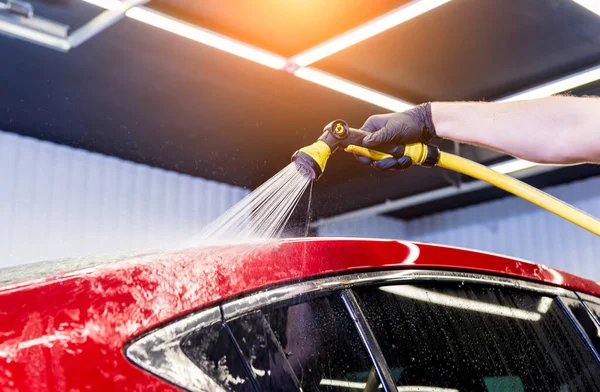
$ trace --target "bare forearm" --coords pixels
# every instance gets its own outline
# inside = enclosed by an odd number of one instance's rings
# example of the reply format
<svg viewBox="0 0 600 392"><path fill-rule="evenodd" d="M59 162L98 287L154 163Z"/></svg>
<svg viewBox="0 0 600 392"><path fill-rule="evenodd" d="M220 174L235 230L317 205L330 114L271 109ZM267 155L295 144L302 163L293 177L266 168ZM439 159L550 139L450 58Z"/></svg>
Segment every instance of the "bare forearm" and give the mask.
<svg viewBox="0 0 600 392"><path fill-rule="evenodd" d="M568 164L586 162L600 163L600 98L553 97L535 100L501 103L458 102L454 103L435 102L431 104L432 118L439 137L495 149L520 158L541 163Z"/></svg>

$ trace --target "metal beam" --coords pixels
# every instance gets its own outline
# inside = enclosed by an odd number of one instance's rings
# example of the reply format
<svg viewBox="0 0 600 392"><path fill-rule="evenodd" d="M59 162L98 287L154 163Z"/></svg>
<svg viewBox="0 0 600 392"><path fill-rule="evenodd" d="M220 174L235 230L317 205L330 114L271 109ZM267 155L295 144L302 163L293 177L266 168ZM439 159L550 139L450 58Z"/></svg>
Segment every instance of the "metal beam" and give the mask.
<svg viewBox="0 0 600 392"><path fill-rule="evenodd" d="M4 15L0 14L0 33L63 52L67 52L71 49L78 46L117 22L124 17L126 12L130 9L147 2L149 0L125 0L113 9L104 11L87 23L69 35L68 30L69 26L36 16L28 17L8 14Z"/></svg>
<svg viewBox="0 0 600 392"><path fill-rule="evenodd" d="M458 195L490 187L491 185L482 181L474 181L462 185L458 188L451 186L391 201L387 201L383 203L349 212L331 217L318 219L311 224L312 229L336 223L358 220L367 217L379 215L401 209L436 201L441 199ZM555 166L539 165L519 171L514 174L514 178L523 178L556 170L561 166Z"/></svg>
<svg viewBox="0 0 600 392"><path fill-rule="evenodd" d="M63 52L67 52L70 48L70 45L66 38L68 26L35 16L30 18L22 16L4 14L0 13L0 33L14 38L18 38L33 43Z"/></svg>
<svg viewBox="0 0 600 392"><path fill-rule="evenodd" d="M104 11L89 22L69 35L67 39L71 48L74 48L98 34L123 18L128 10L136 6L146 3L149 0L124 0L117 8Z"/></svg>

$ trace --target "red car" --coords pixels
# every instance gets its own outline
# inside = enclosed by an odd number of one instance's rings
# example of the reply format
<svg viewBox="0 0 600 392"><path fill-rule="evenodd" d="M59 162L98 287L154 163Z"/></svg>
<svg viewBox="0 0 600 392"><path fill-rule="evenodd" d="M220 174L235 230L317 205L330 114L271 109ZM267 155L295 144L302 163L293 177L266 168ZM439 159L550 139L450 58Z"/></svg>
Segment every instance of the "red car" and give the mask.
<svg viewBox="0 0 600 392"><path fill-rule="evenodd" d="M117 260L90 258L36 264L2 271L0 294L0 386L2 391L159 391L172 390L211 391L462 391L600 391L600 286L594 282L540 265L481 252L408 242L353 239L304 239L127 256Z"/></svg>

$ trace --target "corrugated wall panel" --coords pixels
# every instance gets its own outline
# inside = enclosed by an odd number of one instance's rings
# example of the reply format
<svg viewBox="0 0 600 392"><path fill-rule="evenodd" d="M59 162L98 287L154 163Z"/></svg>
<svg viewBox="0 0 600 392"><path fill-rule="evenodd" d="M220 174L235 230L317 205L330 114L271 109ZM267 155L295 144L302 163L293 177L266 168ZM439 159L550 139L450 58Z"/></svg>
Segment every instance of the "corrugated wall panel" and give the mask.
<svg viewBox="0 0 600 392"><path fill-rule="evenodd" d="M188 238L249 193L245 189L130 162L118 159L3 132L0 132L0 267L57 258L134 249L167 246Z"/></svg>
<svg viewBox="0 0 600 392"><path fill-rule="evenodd" d="M328 236L366 237L377 238L389 238L402 239L406 237L406 224L400 220L383 216L376 216L354 221L344 222L323 226L318 229L318 236Z"/></svg>
<svg viewBox="0 0 600 392"><path fill-rule="evenodd" d="M424 217L406 222L386 217L373 217L321 227L318 234L322 236L353 236L387 238L398 238L463 247L508 255L534 261L600 281L600 238L530 203L515 197L508 197L503 199ZM596 177L546 189L549 193L595 216L600 218L600 177Z"/></svg>
<svg viewBox="0 0 600 392"><path fill-rule="evenodd" d="M545 264L596 280L600 280L600 238L564 220L521 199L511 197L461 209L433 215L408 222L406 231L408 239L465 247L514 256ZM550 188L546 191L551 194L594 216L600 216L600 178L596 177L572 183Z"/></svg>

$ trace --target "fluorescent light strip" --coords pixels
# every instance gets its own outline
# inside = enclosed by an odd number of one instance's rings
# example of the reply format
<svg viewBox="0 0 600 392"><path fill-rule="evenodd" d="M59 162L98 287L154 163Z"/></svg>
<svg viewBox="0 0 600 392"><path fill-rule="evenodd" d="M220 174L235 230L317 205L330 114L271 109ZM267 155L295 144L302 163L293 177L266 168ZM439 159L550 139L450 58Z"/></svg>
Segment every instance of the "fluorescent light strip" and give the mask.
<svg viewBox="0 0 600 392"><path fill-rule="evenodd" d="M392 111L404 111L413 107L414 105L359 85L345 80L324 72L311 68L302 67L296 70L294 75L303 79L334 90Z"/></svg>
<svg viewBox="0 0 600 392"><path fill-rule="evenodd" d="M282 69L286 64L286 59L282 57L267 52L204 29L171 18L159 13L146 8L136 7L127 11L126 16L139 21L201 43L215 48L247 59L274 69Z"/></svg>
<svg viewBox="0 0 600 392"><path fill-rule="evenodd" d="M118 0L83 0L83 1L96 6L109 10L115 10L121 7L122 3Z"/></svg>
<svg viewBox="0 0 600 392"><path fill-rule="evenodd" d="M598 15L600 15L600 1L598 0L573 0L573 1L586 8L590 11Z"/></svg>
<svg viewBox="0 0 600 392"><path fill-rule="evenodd" d="M401 285L397 286L386 286L379 288L383 291L404 297L439 305L501 316L505 317L516 318L531 321L538 321L542 318L539 313L498 305L442 294L408 285Z"/></svg>
<svg viewBox="0 0 600 392"><path fill-rule="evenodd" d="M546 97L572 89L582 85L590 83L600 79L600 65L586 70L575 73L570 75L512 95L498 100L495 102L507 102L523 100L528 100ZM598 4L600 4L600 0L598 0Z"/></svg>
<svg viewBox="0 0 600 392"><path fill-rule="evenodd" d="M215 48L275 69L282 69L286 64L285 58L254 47L191 24L186 23L167 16L159 12L151 10L145 7L136 7L128 10L125 15L133 19ZM107 9L112 10L121 7L122 2L114 0L83 0L89 3Z"/></svg>
<svg viewBox="0 0 600 392"><path fill-rule="evenodd" d="M362 390L366 387L366 383L359 382L355 382L340 380L325 379L321 379L320 384L320 385L325 386L331 386L345 388L357 389Z"/></svg>
<svg viewBox="0 0 600 392"><path fill-rule="evenodd" d="M520 159L513 159L508 161L489 166L489 168L499 173L504 174L508 174L516 172L534 167L539 165L539 164L532 162Z"/></svg>
<svg viewBox="0 0 600 392"><path fill-rule="evenodd" d="M20 38L35 43L62 51L67 52L70 48L70 44L66 39L48 34L20 24L16 22L0 19L0 31L10 36Z"/></svg>
<svg viewBox="0 0 600 392"><path fill-rule="evenodd" d="M542 297L538 306L537 311L540 313L547 313L553 303L553 298L549 297Z"/></svg>
<svg viewBox="0 0 600 392"><path fill-rule="evenodd" d="M448 388L437 387L427 386L396 386L398 392L459 392L459 390L458 389Z"/></svg>
<svg viewBox="0 0 600 392"><path fill-rule="evenodd" d="M349 389L355 389L364 390L366 386L366 383L358 382L354 382L341 380L325 379L321 379L320 385L325 386L331 386L344 388ZM446 388L427 386L397 386L397 390L400 392L459 392L459 390L450 388ZM379 387L381 388L381 384Z"/></svg>
<svg viewBox="0 0 600 392"><path fill-rule="evenodd" d="M302 53L292 57L291 61L300 66L306 66L353 45L369 38L438 7L450 1L451 0L415 0L388 13L342 34Z"/></svg>

